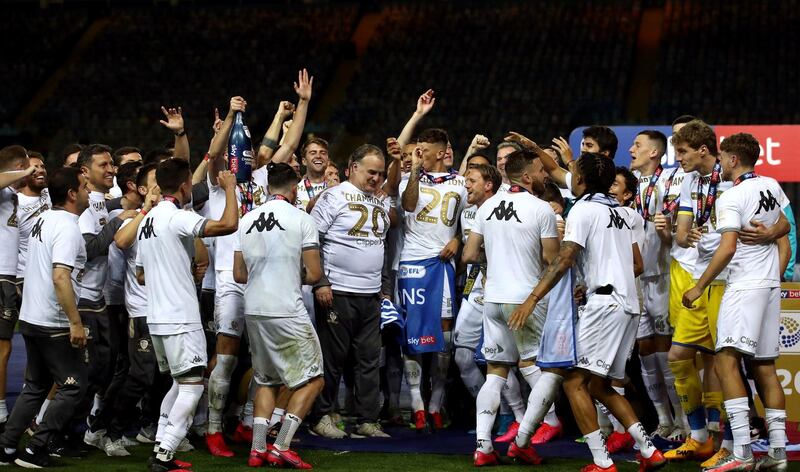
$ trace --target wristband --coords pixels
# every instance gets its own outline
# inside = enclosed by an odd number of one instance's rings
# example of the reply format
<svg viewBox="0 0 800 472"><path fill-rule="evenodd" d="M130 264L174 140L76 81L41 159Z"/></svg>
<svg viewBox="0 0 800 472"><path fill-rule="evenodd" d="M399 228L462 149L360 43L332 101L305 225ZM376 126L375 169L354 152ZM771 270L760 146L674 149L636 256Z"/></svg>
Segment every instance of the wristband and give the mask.
<svg viewBox="0 0 800 472"><path fill-rule="evenodd" d="M140 208L139 212L142 216L146 216L148 212L147 210L141 209Z"/></svg>
<svg viewBox="0 0 800 472"><path fill-rule="evenodd" d="M206 161L210 160L210 154L208 153L206 153L203 160Z"/></svg>
<svg viewBox="0 0 800 472"><path fill-rule="evenodd" d="M262 141L261 145L271 149L273 150L277 149L277 148L279 144L278 142L265 136Z"/></svg>
<svg viewBox="0 0 800 472"><path fill-rule="evenodd" d="M176 138L177 137L181 137L186 135L186 130L184 129L177 133L175 133Z"/></svg>

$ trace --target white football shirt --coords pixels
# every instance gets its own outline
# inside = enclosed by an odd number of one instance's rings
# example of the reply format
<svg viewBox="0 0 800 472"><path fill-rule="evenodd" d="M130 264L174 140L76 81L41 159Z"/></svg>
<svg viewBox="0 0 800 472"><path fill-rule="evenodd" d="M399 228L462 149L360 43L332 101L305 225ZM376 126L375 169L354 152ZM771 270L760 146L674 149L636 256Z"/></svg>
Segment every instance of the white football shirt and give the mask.
<svg viewBox="0 0 800 472"><path fill-rule="evenodd" d="M379 293L381 286L381 277L384 255L384 242L390 223L391 202L389 198L380 199L359 189L349 182L343 183L328 189L321 195L313 209L311 214L319 232L324 235L322 247L324 265L323 269L334 290L355 293L370 294Z"/></svg>
<svg viewBox="0 0 800 472"><path fill-rule="evenodd" d="M17 215L19 232L19 254L17 266L17 278L23 278L26 264L28 248L28 238L32 228L38 216L52 207L48 190L43 188L41 195L37 196L28 196L22 193L17 193L18 203Z"/></svg>
<svg viewBox="0 0 800 472"><path fill-rule="evenodd" d="M456 236L457 226L461 212L466 205L467 199L464 176L457 176L452 179L440 184L434 184L424 177L419 180L419 197L415 211L404 213L404 246L400 257L400 261L417 261L437 257L448 242ZM400 184L400 194L402 198L408 184L408 180ZM448 176L448 173L430 173L434 177Z"/></svg>
<svg viewBox="0 0 800 472"><path fill-rule="evenodd" d="M527 192L518 192L498 193L483 203L477 212L472 233L482 234L487 260L487 269L484 300L493 303L519 304L524 302L539 280L544 268L541 239L558 238L555 214L549 204Z"/></svg>
<svg viewBox="0 0 800 472"><path fill-rule="evenodd" d="M593 294L598 288L611 285L618 301L629 314L640 314L640 309L634 276L632 247L634 242L633 228L634 224L633 213L615 206L616 201L608 197L597 195L592 199L587 195L578 200L571 209L566 221L565 234L563 241L576 243L583 248L579 256L577 266L589 294Z"/></svg>
<svg viewBox="0 0 800 472"><path fill-rule="evenodd" d="M718 183L716 200L711 210L710 216L701 228L702 236L695 249L697 256L692 273L693 279L697 280L703 274L720 243L720 235L716 230L716 216L715 207L723 193L732 187L732 181L722 181ZM702 191L704 196L708 195L710 175L700 177L699 171L686 174L681 186L681 194L679 208L679 214L693 217L693 228L695 224L698 209L697 202L698 190L702 179ZM727 267L715 280L723 281L727 279ZM704 197L702 205L706 203Z"/></svg>
<svg viewBox="0 0 800 472"><path fill-rule="evenodd" d="M318 231L311 216L296 207L290 202L278 199L274 199L248 213L241 220L234 248L235 252L241 252L248 270L248 281L244 291L245 314L274 317L309 316L303 303L301 290L302 252L309 249L318 249Z"/></svg>
<svg viewBox="0 0 800 472"><path fill-rule="evenodd" d="M91 260L87 261L83 278L80 284L80 298L92 301L100 301L103 297L103 289L106 282L108 262L108 254L98 256ZM89 194L89 207L80 215L79 224L82 234L97 235L110 220L106 205L105 194L92 190Z"/></svg>
<svg viewBox="0 0 800 472"><path fill-rule="evenodd" d="M763 175L743 181L729 190L716 202L717 232L738 231L752 227L750 221L757 221L769 227L777 223L788 201L778 182L771 178ZM776 243L751 245L738 241L735 254L728 265L729 271L727 286L733 289L744 289L770 287L780 287L781 272L778 247Z"/></svg>
<svg viewBox="0 0 800 472"><path fill-rule="evenodd" d="M320 195L327 187L327 183L324 179L322 182L314 183L310 181L306 176L297 184L297 198L295 204L298 209L305 211L309 202L316 196Z"/></svg>
<svg viewBox="0 0 800 472"><path fill-rule="evenodd" d="M9 186L0 190L0 275L16 276L16 271L18 262L19 242L18 217L17 218L18 201L17 192Z"/></svg>
<svg viewBox="0 0 800 472"><path fill-rule="evenodd" d="M139 284L136 275L136 259L138 242L135 240L132 246L122 251L125 261L124 286L124 301L126 309L130 318L135 318L146 317L147 313L147 296L145 291L145 287ZM131 223L134 219L130 218L124 221L120 229ZM119 250L116 244L112 244L115 249Z"/></svg>
<svg viewBox="0 0 800 472"><path fill-rule="evenodd" d="M145 292L147 296L147 321L149 325L175 325L175 332L170 333L159 327L159 334L175 334L183 331L179 327L189 325L196 325L194 330L201 325L198 299L191 267L194 250L194 238L202 236L204 226L208 220L193 212L179 209L172 202L164 200L149 212L138 229L136 265L144 269L145 279Z"/></svg>
<svg viewBox="0 0 800 472"><path fill-rule="evenodd" d="M649 204L647 221L644 225L645 242L639 244L644 266L642 277L652 277L669 273L669 248L663 247L662 242L655 228L654 220L655 215L662 212L664 197L667 190L666 186L673 169L664 169L654 184ZM647 192L653 175L640 175L637 171L640 201L643 206L647 201ZM675 184L675 177L669 188L670 192Z"/></svg>
<svg viewBox="0 0 800 472"><path fill-rule="evenodd" d="M72 268L71 276L76 304L78 299L78 284L82 277L86 261L85 243L78 224L78 216L61 209L54 209L43 212L35 221L29 238L28 259L25 274L25 285L19 319L35 325L53 328L69 328L69 321L57 300L53 278L53 269L56 264Z"/></svg>
<svg viewBox="0 0 800 472"><path fill-rule="evenodd" d="M670 258L678 262L690 275L693 271L697 257L697 252L695 248L684 248L677 244L676 239L676 227L674 217L678 212L680 206L680 202L682 183L686 175L682 168L678 167L676 171L672 169L668 170L669 174L665 186L669 187L664 189L665 196L663 200L674 207L668 218L673 223L672 236L672 244L670 250ZM670 185L669 181L669 176L674 176Z"/></svg>
<svg viewBox="0 0 800 472"><path fill-rule="evenodd" d="M234 242L237 238L236 233L215 238L215 249L214 269L218 271L222 270L233 271L233 250ZM253 209L266 203L268 195L266 191L267 185L267 174L266 165L253 171L251 179L254 185L252 197L253 197ZM225 197L225 191L218 185L212 185L209 183L210 188L209 201L209 208L208 219L219 220L224 212L226 198ZM239 202L239 216L240 218L245 214L241 206L242 196L241 185L237 185L236 190L237 202Z"/></svg>

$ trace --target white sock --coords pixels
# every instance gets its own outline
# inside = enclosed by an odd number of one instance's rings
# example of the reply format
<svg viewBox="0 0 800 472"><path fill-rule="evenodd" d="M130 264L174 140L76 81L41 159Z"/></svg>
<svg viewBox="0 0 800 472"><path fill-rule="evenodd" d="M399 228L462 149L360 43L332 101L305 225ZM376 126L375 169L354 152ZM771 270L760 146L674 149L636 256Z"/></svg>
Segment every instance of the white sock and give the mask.
<svg viewBox="0 0 800 472"><path fill-rule="evenodd" d="M91 410L91 415L93 416L97 416L102 408L103 406L103 401L99 394L95 394L94 396L92 409Z"/></svg>
<svg viewBox="0 0 800 472"><path fill-rule="evenodd" d="M221 428L223 412L226 403L230 388L230 380L237 363L237 357L232 355L218 354L216 364L209 377L209 389L208 396L209 404L208 427L208 433L213 434L221 432Z"/></svg>
<svg viewBox="0 0 800 472"><path fill-rule="evenodd" d="M408 384L411 398L411 407L414 412L424 410L424 401L423 401L420 387L421 381L422 370L417 358L415 357L407 356L404 363L406 380Z"/></svg>
<svg viewBox="0 0 800 472"><path fill-rule="evenodd" d="M614 464L611 459L605 444L605 439L600 429L586 435L585 436L586 441L592 455L595 464L602 468L607 468Z"/></svg>
<svg viewBox="0 0 800 472"><path fill-rule="evenodd" d="M733 454L738 459L747 459L753 456L750 444L749 405L747 396L733 399L724 401L724 406L728 416L728 425L731 429L733 437Z"/></svg>
<svg viewBox="0 0 800 472"><path fill-rule="evenodd" d="M243 412L241 422L246 427L252 428L254 424L253 411L254 413L254 400L256 392L258 388L258 384L252 377L248 387L248 392L247 401L243 408Z"/></svg>
<svg viewBox="0 0 800 472"><path fill-rule="evenodd" d="M195 412L194 418L192 423L196 428L201 427L205 428L207 426L208 418L208 378L203 379L204 390Z"/></svg>
<svg viewBox="0 0 800 472"><path fill-rule="evenodd" d="M162 442L169 419L169 415L172 409L178 395L179 389L178 383L173 380L172 386L163 399L161 404L157 430L155 438L156 445Z"/></svg>
<svg viewBox="0 0 800 472"><path fill-rule="evenodd" d="M688 421L681 405L679 396L675 388L675 378L668 364L668 352L656 352L656 356L658 368L662 375L667 393L673 412L673 425L681 425L684 429L688 430Z"/></svg>
<svg viewBox="0 0 800 472"><path fill-rule="evenodd" d="M660 426L672 426L672 417L668 403L668 397L662 376L659 371L658 359L655 353L645 356L640 355L642 379L649 397L655 408L658 415Z"/></svg>
<svg viewBox="0 0 800 472"><path fill-rule="evenodd" d="M656 449L650 439L641 423L637 422L630 426L627 431L629 432L639 447L641 455L645 458L650 458Z"/></svg>
<svg viewBox="0 0 800 472"><path fill-rule="evenodd" d="M476 435L478 442L478 447L483 453L490 453L493 449L491 442L491 432L496 416L500 401L501 392L506 380L498 375L488 374L486 380L479 393L476 399L476 410L477 414L476 423Z"/></svg>
<svg viewBox="0 0 800 472"><path fill-rule="evenodd" d="M722 439L720 447L721 449L723 448L729 451L733 451L733 441L728 439Z"/></svg>
<svg viewBox="0 0 800 472"><path fill-rule="evenodd" d="M46 410L51 402L51 400L47 399L45 399L42 405L36 418L37 425L42 423Z"/></svg>
<svg viewBox="0 0 800 472"><path fill-rule="evenodd" d="M163 439L160 444L160 447L165 450L174 452L185 437L191 423L197 405L203 393L203 384L179 384L178 389L178 394L170 411L168 422L164 430Z"/></svg>
<svg viewBox="0 0 800 472"><path fill-rule="evenodd" d="M613 427L608 415L608 411L605 406L601 403L595 399L595 405L598 419L598 423L601 430L606 431L613 431Z"/></svg>
<svg viewBox="0 0 800 472"><path fill-rule="evenodd" d="M525 405L522 398L520 384L515 373L514 369L511 369L507 378L506 383L502 391L502 397L506 402L513 413L517 423L521 423L524 417L525 411Z"/></svg>
<svg viewBox="0 0 800 472"><path fill-rule="evenodd" d="M275 408L274 407L273 412L269 421L269 425L277 425L277 424L282 422L285 414L285 410L281 408Z"/></svg>
<svg viewBox="0 0 800 472"><path fill-rule="evenodd" d="M302 419L291 413L287 413L284 417L281 428L274 443L275 448L281 451L287 450L290 448L292 439L296 431L302 422Z"/></svg>
<svg viewBox="0 0 800 472"><path fill-rule="evenodd" d="M534 389L537 382L541 376L542 372L540 368L535 365L524 367L520 367L519 369L525 381L527 382L531 389Z"/></svg>
<svg viewBox="0 0 800 472"><path fill-rule="evenodd" d="M254 417L253 422L253 431L252 450L259 452L266 452L266 440L269 427L269 421L263 417Z"/></svg>
<svg viewBox="0 0 800 472"><path fill-rule="evenodd" d="M786 458L786 444L787 438L785 425L786 421L786 411L766 408L765 411L765 419L769 434L769 456L775 459L781 460Z"/></svg>
<svg viewBox="0 0 800 472"><path fill-rule="evenodd" d="M451 356L449 349L448 351L435 353L433 360L431 376L431 393L428 410L431 413L439 412L443 403L447 382L447 376L449 368ZM445 334L447 340L451 332L447 331Z"/></svg>
<svg viewBox="0 0 800 472"><path fill-rule="evenodd" d="M466 388L473 397L476 397L485 379L482 373L478 367L474 359L474 352L468 348L457 347L455 351L455 361L459 369L461 378Z"/></svg>
<svg viewBox="0 0 800 472"><path fill-rule="evenodd" d="M0 402L0 418L3 421L7 420L8 414L7 404L5 399L1 399Z"/></svg>
<svg viewBox="0 0 800 472"><path fill-rule="evenodd" d="M544 422L553 427L557 427L561 425L560 421L556 414L555 403L552 403L546 415L545 414Z"/></svg>
<svg viewBox="0 0 800 472"><path fill-rule="evenodd" d="M525 413L523 420L520 425L516 439L517 446L527 448L530 444L530 439L536 428L552 405L558 393L558 389L564 379L560 376L551 372L542 372L536 384L536 388L531 391L528 401L528 407Z"/></svg>

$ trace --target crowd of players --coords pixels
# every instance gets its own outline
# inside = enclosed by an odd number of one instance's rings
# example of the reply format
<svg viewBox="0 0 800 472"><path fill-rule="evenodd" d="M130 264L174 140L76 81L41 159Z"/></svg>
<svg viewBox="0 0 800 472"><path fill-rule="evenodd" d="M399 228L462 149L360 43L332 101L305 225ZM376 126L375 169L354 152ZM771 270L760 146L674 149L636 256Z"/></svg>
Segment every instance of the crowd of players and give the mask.
<svg viewBox="0 0 800 472"><path fill-rule="evenodd" d="M23 335L28 356L24 387L10 415L1 401L0 463L36 468L50 465L52 456L80 454L82 443L120 457L141 442L154 444L149 471L185 470L192 466L174 456L193 447L185 438L190 430L204 435L207 448L214 456L233 457L223 434L224 415L240 355L251 357L252 379L232 440L253 442L247 465L311 469L290 446L297 429L307 418L312 433L329 438L347 437L339 410L339 386L343 380L352 394L353 437L388 438L379 421L382 406L391 423L402 424L398 396L403 376L411 393L412 421L418 431L443 428L447 373L453 358L476 405L476 467L499 464L492 433L498 411L512 418L495 441L509 443L507 455L519 463L540 464L533 446L558 437L564 430L552 406L562 387L594 460L583 471L616 471L610 454L637 447L641 470L655 470L670 461L702 460L705 471L786 470L785 405L773 364L778 355L780 280L790 258L788 200L775 180L754 173L760 144L749 134L730 135L719 145L711 127L689 115L675 120L671 139L680 168L662 169L668 139L659 131L643 130L630 145L631 169L614 166L617 138L609 128L595 125L584 130L578 159L562 137L545 149L514 131L495 146L478 134L456 169L448 135L441 129L416 130L436 103L432 89L422 94L405 128L382 149L366 143L353 152L342 175L329 159L326 141L302 137L314 80L301 70L295 83L297 103L283 102L255 152L252 176L242 183L228 169L226 149L236 113L247 110L246 100L233 96L225 119L216 118L207 155L192 172L181 109L164 109L163 126L175 134L175 147L143 154L136 147L76 146L64 152L64 167L47 172L41 155L17 145L0 149L0 306L0 388L4 389L14 327ZM658 414L658 427L648 434L624 396L625 367L637 343L646 391ZM765 409L770 451L756 461L749 446L752 397L743 368L753 377ZM683 444L662 454L652 443L655 435ZM705 367L702 382L695 357L700 353ZM141 425L136 441L124 435ZM32 436L24 447L18 446L27 429Z"/></svg>

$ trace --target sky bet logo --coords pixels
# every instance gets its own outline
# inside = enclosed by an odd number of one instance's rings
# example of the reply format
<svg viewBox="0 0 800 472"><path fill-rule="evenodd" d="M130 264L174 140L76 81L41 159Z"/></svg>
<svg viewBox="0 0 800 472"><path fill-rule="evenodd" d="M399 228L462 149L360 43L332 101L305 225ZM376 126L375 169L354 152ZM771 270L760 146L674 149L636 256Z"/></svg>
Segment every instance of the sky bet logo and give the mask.
<svg viewBox="0 0 800 472"><path fill-rule="evenodd" d="M411 337L407 339L408 345L418 346L419 345L421 346L435 344L436 340L435 336L422 336L418 338Z"/></svg>

